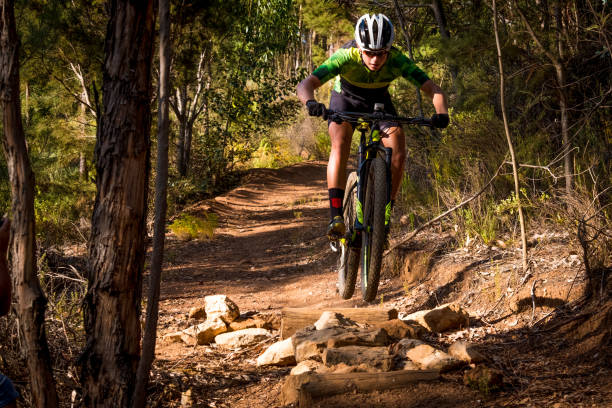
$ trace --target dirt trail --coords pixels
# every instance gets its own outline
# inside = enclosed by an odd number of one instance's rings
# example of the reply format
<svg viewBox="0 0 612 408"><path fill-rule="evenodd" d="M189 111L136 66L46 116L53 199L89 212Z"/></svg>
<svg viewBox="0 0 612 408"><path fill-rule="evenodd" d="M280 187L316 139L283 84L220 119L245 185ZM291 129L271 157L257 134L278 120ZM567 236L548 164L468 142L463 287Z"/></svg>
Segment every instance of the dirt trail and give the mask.
<svg viewBox="0 0 612 408"><path fill-rule="evenodd" d="M554 234L529 251L538 275L538 308L531 310L530 284L512 287L521 261L514 248L454 248L452 236L427 233L408 252L426 254L428 267L420 272L412 268L410 277L383 275L379 291L381 300L371 304L362 302L358 287L352 300L342 300L336 292L335 260L324 236L328 213L325 162L306 162L278 170L254 169L240 187L226 194L187 209L189 213L215 212L219 217L219 226L213 240L184 242L169 237L162 280L159 327L159 337L194 324L185 317L190 308L201 304L204 297L213 294L225 294L237 303L242 313L253 311L274 313L285 307L395 307L401 312L409 312L455 301L477 318L475 326L461 332L430 339L444 347L459 337L479 343L495 367L504 370L508 387L501 393L484 395L463 385L461 372L451 373L438 382L419 384L405 389L364 395L349 394L326 399L316 406L329 407L415 407L530 406L606 406L612 399L612 390L608 357L592 351L605 343L608 351L612 311L597 315L569 333L582 330L585 335L575 339L562 333L557 336L526 329L532 322L549 314L568 300L575 300L584 281L577 258L565 239ZM152 406L167 407L181 406L181 398L189 400L196 407L277 407L281 381L290 371L286 368L256 368L254 360L267 346L228 352L213 346L189 347L181 343L166 343L162 341L158 345L151 392ZM567 329L564 320L567 316L560 313L556 323L560 332ZM572 353L571 344L582 346ZM594 332L598 341L589 340Z"/></svg>
<svg viewBox="0 0 612 408"><path fill-rule="evenodd" d="M190 212L215 212L219 217L219 227L212 242L170 242L168 250L168 264L165 268L161 295L163 312L186 312L195 300L211 294L224 294L230 296L238 305L241 311L278 309L284 307L293 307L347 304L335 294L335 276L331 269L334 262L324 236L328 211L327 190L325 182L326 164L319 162L309 162L278 170L260 169L254 170L240 187L215 199L189 209Z"/></svg>

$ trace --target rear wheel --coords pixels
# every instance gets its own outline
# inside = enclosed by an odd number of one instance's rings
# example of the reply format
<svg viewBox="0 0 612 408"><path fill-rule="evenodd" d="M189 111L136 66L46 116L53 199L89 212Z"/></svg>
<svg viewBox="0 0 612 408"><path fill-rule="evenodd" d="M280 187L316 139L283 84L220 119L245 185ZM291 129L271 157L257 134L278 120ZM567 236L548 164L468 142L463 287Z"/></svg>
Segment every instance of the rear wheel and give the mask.
<svg viewBox="0 0 612 408"><path fill-rule="evenodd" d="M361 254L362 261L361 276L361 286L363 299L370 302L375 299L377 293L380 275L385 238L385 212L387 197L387 170L385 161L382 157L378 156L372 160L365 182L364 206L363 211L363 242Z"/></svg>
<svg viewBox="0 0 612 408"><path fill-rule="evenodd" d="M354 292L359 262L359 248L355 248L351 246L351 238L353 233L356 216L357 184L357 172L352 172L347 181L343 203L343 212L344 220L348 233L345 239L341 241L340 248L340 254L338 262L338 288L340 296L344 299L350 299Z"/></svg>

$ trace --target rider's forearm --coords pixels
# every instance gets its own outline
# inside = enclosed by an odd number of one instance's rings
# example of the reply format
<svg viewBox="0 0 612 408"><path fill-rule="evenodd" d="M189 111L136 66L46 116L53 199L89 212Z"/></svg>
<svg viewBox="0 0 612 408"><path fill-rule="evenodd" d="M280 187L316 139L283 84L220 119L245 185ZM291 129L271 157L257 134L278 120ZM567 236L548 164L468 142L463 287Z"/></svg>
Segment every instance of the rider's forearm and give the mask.
<svg viewBox="0 0 612 408"><path fill-rule="evenodd" d="M297 95L303 105L309 100L315 99L314 94L314 90L321 86L320 80L314 75L310 75L298 84L297 89Z"/></svg>
<svg viewBox="0 0 612 408"><path fill-rule="evenodd" d="M432 81L429 80L422 85L421 90L431 99L435 109L436 113L441 114L441 113L448 114L448 105L447 101L446 96L440 87Z"/></svg>

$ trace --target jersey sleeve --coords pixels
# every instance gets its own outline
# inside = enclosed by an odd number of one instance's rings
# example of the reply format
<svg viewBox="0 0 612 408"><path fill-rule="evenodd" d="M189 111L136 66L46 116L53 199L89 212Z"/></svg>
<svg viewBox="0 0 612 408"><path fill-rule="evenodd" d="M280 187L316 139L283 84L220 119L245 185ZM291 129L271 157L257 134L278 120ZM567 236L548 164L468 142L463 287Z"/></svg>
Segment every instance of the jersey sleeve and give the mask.
<svg viewBox="0 0 612 408"><path fill-rule="evenodd" d="M412 83L418 87L422 86L424 83L430 79L427 74L418 67L413 61L403 54L400 53L397 57L396 65L400 72L401 76L407 79Z"/></svg>
<svg viewBox="0 0 612 408"><path fill-rule="evenodd" d="M328 81L338 75L341 71L342 66L350 60L350 53L348 49L342 48L338 50L330 57L318 67L316 68L312 74L318 78L322 84Z"/></svg>

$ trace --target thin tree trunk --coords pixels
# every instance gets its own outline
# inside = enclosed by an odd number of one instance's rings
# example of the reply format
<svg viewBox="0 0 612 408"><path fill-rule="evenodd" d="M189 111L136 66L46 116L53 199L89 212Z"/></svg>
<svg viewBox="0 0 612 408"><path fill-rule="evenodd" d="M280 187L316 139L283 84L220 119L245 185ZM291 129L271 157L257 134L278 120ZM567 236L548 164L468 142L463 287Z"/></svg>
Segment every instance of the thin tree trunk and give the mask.
<svg viewBox="0 0 612 408"><path fill-rule="evenodd" d="M40 287L37 272L35 231L34 190L35 183L29 160L22 122L20 100L19 47L14 14L14 2L10 0L0 0L0 106L3 115L4 135L3 142L12 190L12 255L11 259L16 302L20 333L23 343L30 380L29 387L32 393L34 406L42 408L57 407L58 401L44 325L46 299Z"/></svg>
<svg viewBox="0 0 612 408"><path fill-rule="evenodd" d="M177 168L178 172L181 177L186 177L186 166L184 161L185 153L185 147L186 145L185 140L186 120L183 114L177 115L179 123L179 127L176 156L177 160Z"/></svg>
<svg viewBox="0 0 612 408"><path fill-rule="evenodd" d="M146 210L149 169L151 113L150 113L152 48L154 41L155 11L154 0L136 2L127 0L111 0L109 6L110 17L105 44L105 60L103 68L103 111L98 129L96 151L97 193L92 220L92 231L89 246L88 291L84 301L84 322L87 343L80 360L84 407L129 407L132 400L140 354L140 322L142 275L145 258Z"/></svg>
<svg viewBox="0 0 612 408"><path fill-rule="evenodd" d="M81 103L79 107L79 116L81 136L83 143L82 145L85 145L86 135L86 123L87 119L86 114L86 108L85 104ZM85 152L81 149L79 159L79 176L80 180L85 180L87 177L87 165ZM86 92L84 97L87 97Z"/></svg>
<svg viewBox="0 0 612 408"><path fill-rule="evenodd" d="M559 105L561 113L561 125L562 147L564 158L565 186L567 195L571 195L573 191L573 170L571 148L569 137L568 115L566 87L566 75L564 65L560 57L555 55L547 50L536 35L524 14L518 5L515 0L516 8L530 35L539 48L551 62L555 69L557 80L557 84L559 99Z"/></svg>
<svg viewBox="0 0 612 408"><path fill-rule="evenodd" d="M169 6L169 0L159 0L159 15L160 23L159 36L160 40L159 57L160 74L159 79L158 139L156 177L155 212L153 250L151 261L150 276L147 305L147 314L142 345L142 355L138 368L136 385L134 395L133 408L144 408L146 401L146 389L149 379L149 374L154 357L157 334L157 327L159 307L160 284L164 250L165 228L167 205L168 155L169 109L169 77L171 53L169 37L170 31Z"/></svg>
<svg viewBox="0 0 612 408"><path fill-rule="evenodd" d="M189 121L187 124L185 131L185 136L184 157L183 159L185 171L184 177L188 174L188 171L190 163L190 157L192 141L193 127L193 122Z"/></svg>
<svg viewBox="0 0 612 408"><path fill-rule="evenodd" d="M518 168L513 145L509 129L504 98L505 97L503 64L497 22L497 17L496 0L492 0L493 10L493 20L495 37L497 49L498 62L500 74L500 97L502 114L505 132L512 163L514 183L518 210L521 233L522 249L522 265L524 274L526 274L528 269L527 256L527 247L525 225L521 200L518 173Z"/></svg>

